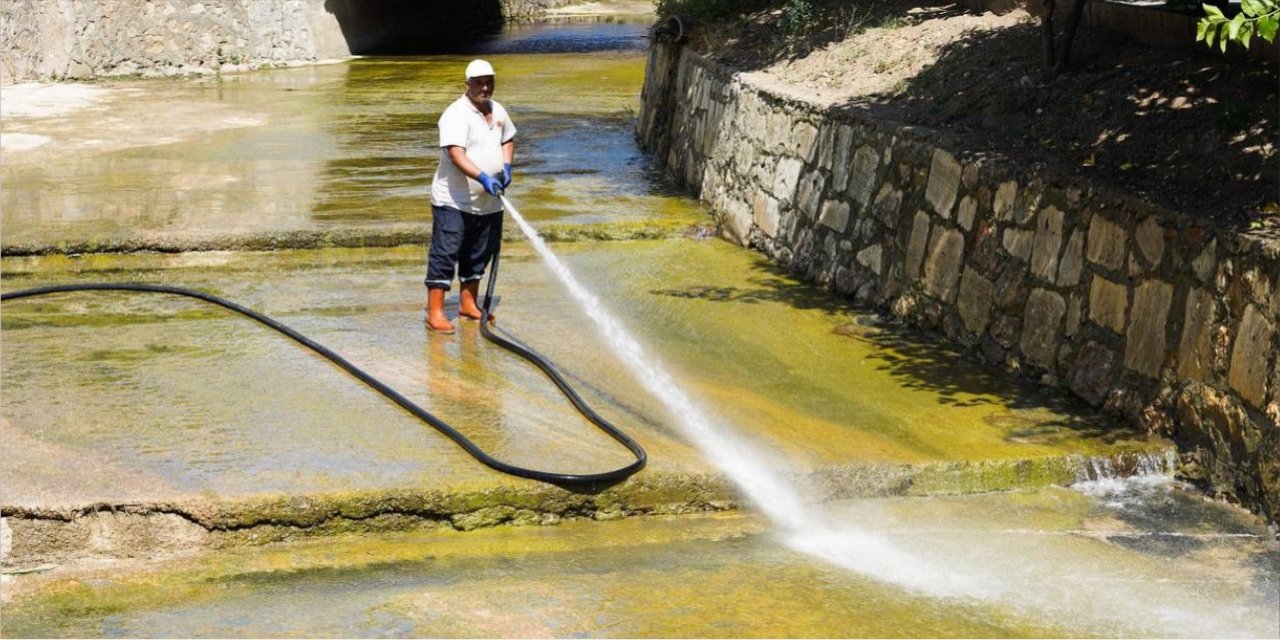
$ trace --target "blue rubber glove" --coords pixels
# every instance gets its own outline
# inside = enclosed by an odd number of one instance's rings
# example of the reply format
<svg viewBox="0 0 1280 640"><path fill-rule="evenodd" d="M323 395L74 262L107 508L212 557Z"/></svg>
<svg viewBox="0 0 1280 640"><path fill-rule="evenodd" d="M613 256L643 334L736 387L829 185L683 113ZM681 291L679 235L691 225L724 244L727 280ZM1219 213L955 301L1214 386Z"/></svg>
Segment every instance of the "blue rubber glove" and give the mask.
<svg viewBox="0 0 1280 640"><path fill-rule="evenodd" d="M481 172L477 179L481 184L486 192L492 196L497 196L501 194L503 190L502 184L497 180L485 172Z"/></svg>
<svg viewBox="0 0 1280 640"><path fill-rule="evenodd" d="M509 187L513 180L511 163L504 163L504 170L502 180L502 186L504 190Z"/></svg>

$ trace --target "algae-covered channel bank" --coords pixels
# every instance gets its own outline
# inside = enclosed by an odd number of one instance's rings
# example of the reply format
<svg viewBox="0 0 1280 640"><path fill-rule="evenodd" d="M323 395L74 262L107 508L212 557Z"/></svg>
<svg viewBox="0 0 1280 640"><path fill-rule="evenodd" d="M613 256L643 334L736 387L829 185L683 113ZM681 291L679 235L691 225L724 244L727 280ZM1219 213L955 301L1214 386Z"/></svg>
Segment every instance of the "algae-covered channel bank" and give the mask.
<svg viewBox="0 0 1280 640"><path fill-rule="evenodd" d="M574 491L500 475L331 365L257 325L195 301L116 293L79 293L3 303L0 411L3 575L0 629L5 636L650 636L1275 637L1280 631L1279 549L1272 532L1243 511L1206 500L1171 481L1171 445L1131 432L802 283L755 254L711 237L700 205L667 184L634 145L632 118L643 71L644 20L521 27L486 46L500 77L497 93L521 128L516 180L509 194L578 279L716 429L703 433L647 388L531 247L509 228L498 285L500 325L557 363L600 412L632 434L650 453L646 470L616 486ZM540 373L481 339L474 323L452 336L428 335L422 324L424 248L438 111L457 95L467 54L377 59L195 79L5 88L2 291L84 281L174 284L224 296L279 319L365 368L506 461L561 472L595 472L626 464L627 452L583 422Z"/></svg>

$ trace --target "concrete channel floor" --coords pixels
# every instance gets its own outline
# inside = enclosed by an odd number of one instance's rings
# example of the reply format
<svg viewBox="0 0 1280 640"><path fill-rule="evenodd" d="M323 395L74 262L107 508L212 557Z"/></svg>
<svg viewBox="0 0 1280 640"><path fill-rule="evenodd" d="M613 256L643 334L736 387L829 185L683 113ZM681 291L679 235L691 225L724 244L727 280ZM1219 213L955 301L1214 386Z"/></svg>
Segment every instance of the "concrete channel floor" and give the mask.
<svg viewBox="0 0 1280 640"><path fill-rule="evenodd" d="M7 443L22 445L0 470L7 507L63 509L86 505L410 489L468 490L529 484L489 471L445 438L315 355L255 323L194 301L145 294L79 293L5 303L3 427ZM1000 461L1160 450L1163 445L1112 429L1088 413L1055 408L1052 399L989 369L965 364L942 347L914 340L898 329L869 326L863 317L777 272L762 259L715 239L562 244L567 260L678 380L731 430L746 434L777 455L776 465L801 472L841 465ZM150 256L6 259L4 290L70 281L141 281L185 286L226 296L275 317L366 368L506 461L559 472L595 472L627 464L630 454L580 419L538 370L481 339L476 326L463 324L456 336L428 335L422 327L421 249L398 249ZM680 421L641 388L524 244L511 243L500 266L498 324L559 364L611 420L633 433L652 454L647 474L712 472L681 435Z"/></svg>
<svg viewBox="0 0 1280 640"><path fill-rule="evenodd" d="M567 522L555 527L502 527L467 533L444 531L320 539L191 556L161 565L122 566L25 576L3 611L6 637L370 637L1274 637L1279 629L1280 547L1266 530L1240 512L1149 481L1113 482L978 495L852 500L829 505L831 528L785 536L749 511L600 522Z"/></svg>

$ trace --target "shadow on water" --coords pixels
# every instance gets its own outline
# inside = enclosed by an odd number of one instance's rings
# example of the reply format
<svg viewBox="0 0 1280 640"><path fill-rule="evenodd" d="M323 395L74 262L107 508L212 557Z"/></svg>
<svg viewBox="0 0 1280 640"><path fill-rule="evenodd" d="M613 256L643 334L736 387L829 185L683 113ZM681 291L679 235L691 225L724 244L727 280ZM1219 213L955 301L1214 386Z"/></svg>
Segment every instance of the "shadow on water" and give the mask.
<svg viewBox="0 0 1280 640"><path fill-rule="evenodd" d="M747 278L752 287L692 285L680 288L654 289L650 294L671 297L743 304L755 304L770 302L785 304L796 309L819 311L833 319L859 314L865 314L868 310L850 301L838 298L816 287L798 284L793 275L781 266L769 262L755 261L751 268L758 274Z"/></svg>
<svg viewBox="0 0 1280 640"><path fill-rule="evenodd" d="M1012 412L988 417L994 426L1008 428L1008 440L1027 443L1047 443L1063 437L1085 437L1109 443L1142 437L1140 433L1116 420L1103 416L1085 406L1012 375L926 333L879 314L875 309L836 297L815 286L798 284L784 267L760 260L751 267L756 273L746 279L752 286L692 286L650 290L654 295L738 304L782 303L796 309L820 312L833 323L832 333L875 346L868 358L877 370L894 378L900 388L930 393L942 404L959 408L987 405L1008 407Z"/></svg>
<svg viewBox="0 0 1280 640"><path fill-rule="evenodd" d="M500 31L483 34L476 38L447 43L451 48L447 52L476 54L483 53L583 53L613 51L638 51L646 48L649 19L584 20L576 18L559 22L545 22L507 26Z"/></svg>

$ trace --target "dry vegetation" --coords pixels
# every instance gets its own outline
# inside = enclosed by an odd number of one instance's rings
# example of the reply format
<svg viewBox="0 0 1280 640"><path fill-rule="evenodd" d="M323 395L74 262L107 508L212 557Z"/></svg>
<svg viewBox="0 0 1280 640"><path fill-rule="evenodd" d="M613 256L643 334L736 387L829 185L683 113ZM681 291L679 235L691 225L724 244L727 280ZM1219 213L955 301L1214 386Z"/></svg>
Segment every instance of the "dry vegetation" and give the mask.
<svg viewBox="0 0 1280 640"><path fill-rule="evenodd" d="M869 2L786 0L746 15L700 22L694 45L729 65L749 73L756 83L812 101L865 112L874 117L946 130L970 149L1000 153L1025 164L1041 164L1111 183L1177 210L1240 228L1280 230L1280 166L1276 68L1260 61L1229 61L1207 50L1157 51L1110 32L1083 28L1076 42L1071 70L1055 77L1045 74L1037 22L1021 10L1004 15L976 14L956 5L925 6L893 0ZM797 3L811 9L805 22L795 20Z"/></svg>

